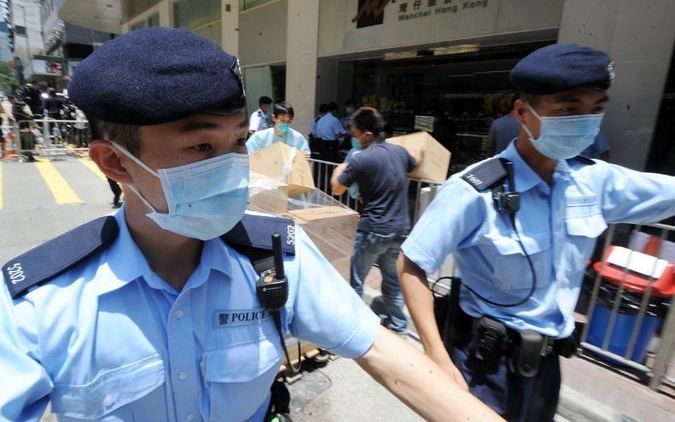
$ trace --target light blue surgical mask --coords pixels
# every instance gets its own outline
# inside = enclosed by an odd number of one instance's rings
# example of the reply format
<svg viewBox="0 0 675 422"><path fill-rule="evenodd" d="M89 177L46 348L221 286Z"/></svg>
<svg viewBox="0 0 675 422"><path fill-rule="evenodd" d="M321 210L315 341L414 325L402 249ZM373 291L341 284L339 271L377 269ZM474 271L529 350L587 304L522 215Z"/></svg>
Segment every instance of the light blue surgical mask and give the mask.
<svg viewBox="0 0 675 422"><path fill-rule="evenodd" d="M289 128L289 124L287 123L277 123L276 126L278 131L282 133L287 133Z"/></svg>
<svg viewBox="0 0 675 422"><path fill-rule="evenodd" d="M226 233L240 221L243 216L249 200L248 191L249 173L248 158L247 154L230 153L189 164L165 169L153 170L123 147L113 142L114 147L147 172L160 179L168 209L167 213L159 213L133 185L127 185L130 190L136 194L150 211L146 216L152 220L162 229L190 238L205 240L216 238Z"/></svg>
<svg viewBox="0 0 675 422"><path fill-rule="evenodd" d="M541 121L539 138L535 139L528 127L523 124L524 129L533 145L540 153L552 159L560 160L572 158L578 155L593 143L599 131L605 113L565 116L539 116L528 103L531 112Z"/></svg>
<svg viewBox="0 0 675 422"><path fill-rule="evenodd" d="M362 146L360 142L357 137L352 137L351 140L351 145L353 149L357 150L361 150L362 148Z"/></svg>

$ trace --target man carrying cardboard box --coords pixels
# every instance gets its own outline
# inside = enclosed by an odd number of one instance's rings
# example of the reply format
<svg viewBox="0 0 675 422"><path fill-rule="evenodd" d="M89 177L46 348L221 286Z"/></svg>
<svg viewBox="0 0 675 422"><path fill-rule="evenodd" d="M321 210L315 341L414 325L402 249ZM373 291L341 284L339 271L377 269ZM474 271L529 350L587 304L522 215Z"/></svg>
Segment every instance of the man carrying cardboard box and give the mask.
<svg viewBox="0 0 675 422"><path fill-rule="evenodd" d="M258 130L250 136L246 143L247 149L249 154L253 154L277 142L282 142L287 144L302 152L308 159L310 156L310 148L308 143L304 136L299 132L290 127L293 121L294 115L294 110L291 104L287 102L279 102L274 104L272 113L273 117L274 126L263 130Z"/></svg>
<svg viewBox="0 0 675 422"><path fill-rule="evenodd" d="M410 153L400 146L384 142L383 130L385 122L377 110L367 107L362 107L353 114L351 126L353 137L357 139L363 149L358 155L354 155L351 160L338 166L332 175L331 184L333 193L341 196L353 183L358 183L362 200L364 205L356 234L355 248L351 263L350 285L362 297L364 281L372 265L377 261L382 275L382 300L376 299L370 307L381 317L383 326L397 332L404 332L407 326L407 318L403 310L403 300L396 272L396 260L400 246L405 239L410 229L407 192L407 173L413 170L421 161L421 150L417 149Z"/></svg>

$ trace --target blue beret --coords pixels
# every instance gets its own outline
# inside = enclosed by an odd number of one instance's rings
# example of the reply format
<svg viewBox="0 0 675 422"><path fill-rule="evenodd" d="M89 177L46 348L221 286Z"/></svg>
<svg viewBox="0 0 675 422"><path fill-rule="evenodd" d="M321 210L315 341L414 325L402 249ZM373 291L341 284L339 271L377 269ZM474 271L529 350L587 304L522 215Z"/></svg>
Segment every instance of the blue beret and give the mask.
<svg viewBox="0 0 675 422"><path fill-rule="evenodd" d="M580 87L593 86L608 89L614 77L613 65L608 55L603 52L586 47L573 44L554 44L536 50L518 62L511 72L509 78L513 86L518 90L527 94L544 95L557 93Z"/></svg>
<svg viewBox="0 0 675 422"><path fill-rule="evenodd" d="M161 28L153 28L129 32L105 43L77 66L69 86L69 97L87 116L114 123L133 125L151 125L175 121L200 112L235 113L243 109L245 102L243 85L238 60L225 52L217 45L185 29Z"/></svg>

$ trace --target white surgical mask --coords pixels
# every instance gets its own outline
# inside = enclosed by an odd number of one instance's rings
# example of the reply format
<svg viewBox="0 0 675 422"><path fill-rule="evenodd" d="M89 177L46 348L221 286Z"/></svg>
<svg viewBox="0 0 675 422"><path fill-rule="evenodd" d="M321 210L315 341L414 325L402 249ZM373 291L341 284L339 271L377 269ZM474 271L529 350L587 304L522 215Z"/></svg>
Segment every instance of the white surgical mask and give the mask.
<svg viewBox="0 0 675 422"><path fill-rule="evenodd" d="M212 239L227 233L243 216L248 203L248 187L249 175L248 158L247 154L230 153L189 164L165 169L153 170L123 147L113 142L112 144L122 153L150 174L160 179L168 209L167 213L159 213L133 185L127 185L142 201L150 211L146 216L163 229L186 237L204 240Z"/></svg>
<svg viewBox="0 0 675 422"><path fill-rule="evenodd" d="M558 160L572 158L578 155L593 143L599 131L605 113L565 116L539 116L533 108L528 104L531 111L541 122L539 138L535 139L527 126L523 124L524 129L533 145L540 153L552 159Z"/></svg>

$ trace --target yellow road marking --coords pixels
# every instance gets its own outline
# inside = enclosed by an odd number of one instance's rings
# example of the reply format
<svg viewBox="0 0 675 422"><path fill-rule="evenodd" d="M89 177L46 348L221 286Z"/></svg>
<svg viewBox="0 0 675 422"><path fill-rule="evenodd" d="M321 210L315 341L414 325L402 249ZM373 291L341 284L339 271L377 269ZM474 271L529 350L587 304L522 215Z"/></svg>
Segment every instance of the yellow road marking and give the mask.
<svg viewBox="0 0 675 422"><path fill-rule="evenodd" d="M3 167L1 163L0 164L0 209L4 208L3 207L3 184L2 173Z"/></svg>
<svg viewBox="0 0 675 422"><path fill-rule="evenodd" d="M95 174L101 179L105 181L106 179L105 175L100 171L98 167L94 162L87 158L79 158L80 163L81 163Z"/></svg>
<svg viewBox="0 0 675 422"><path fill-rule="evenodd" d="M35 163L43 179L48 186L54 197L57 204L80 203L82 202L75 192L63 177L56 169L50 161L39 161Z"/></svg>

